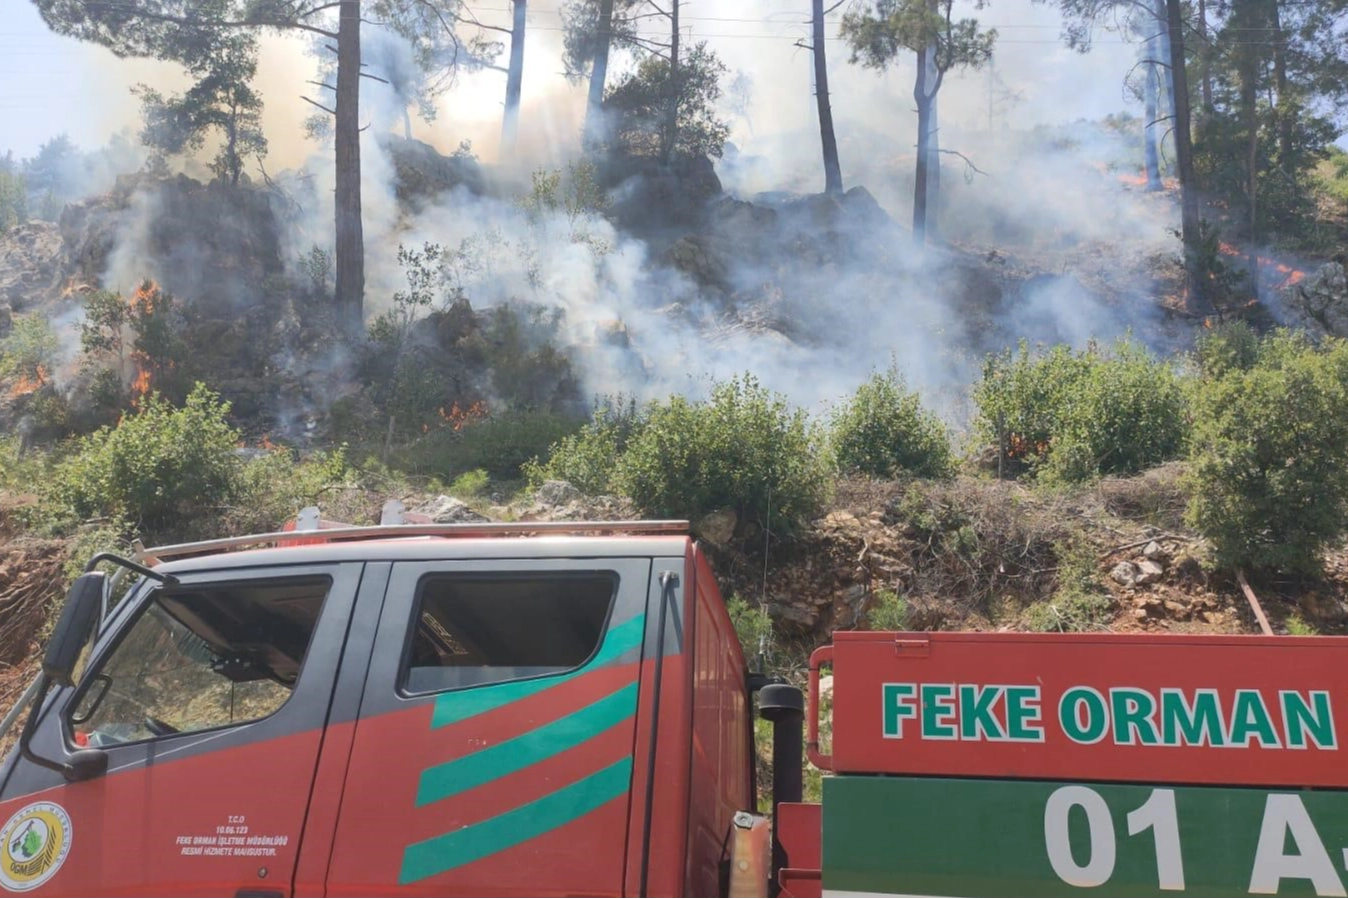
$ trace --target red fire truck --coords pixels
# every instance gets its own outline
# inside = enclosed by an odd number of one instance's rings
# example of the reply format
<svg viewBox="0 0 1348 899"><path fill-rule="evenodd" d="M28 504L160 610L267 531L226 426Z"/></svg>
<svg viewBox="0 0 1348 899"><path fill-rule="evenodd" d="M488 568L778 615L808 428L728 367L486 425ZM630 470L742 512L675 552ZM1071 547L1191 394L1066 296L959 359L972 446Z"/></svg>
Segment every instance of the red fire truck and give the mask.
<svg viewBox="0 0 1348 899"><path fill-rule="evenodd" d="M393 508L379 527L336 526L309 510L287 531L97 557L72 587L45 656L18 745L0 768L0 890L54 895L1030 895L1175 893L1344 895L1348 773L1337 742L1348 642L1330 638L1211 638L841 633L811 661L809 714L797 689L749 671L706 559L681 522L437 525L408 520ZM753 709L773 723L773 809L755 808ZM825 770L822 805L801 803L802 729L811 762ZM820 670L833 669L831 741L819 739Z"/></svg>

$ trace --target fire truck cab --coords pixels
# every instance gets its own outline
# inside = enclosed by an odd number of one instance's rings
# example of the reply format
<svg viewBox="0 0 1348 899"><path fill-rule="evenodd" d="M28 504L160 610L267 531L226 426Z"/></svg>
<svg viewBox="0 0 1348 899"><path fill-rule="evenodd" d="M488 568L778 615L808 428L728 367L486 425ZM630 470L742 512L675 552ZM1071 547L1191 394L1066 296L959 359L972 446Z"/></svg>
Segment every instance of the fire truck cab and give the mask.
<svg viewBox="0 0 1348 899"><path fill-rule="evenodd" d="M755 813L752 680L706 558L681 522L443 525L395 522L368 528L332 526L307 509L297 530L140 551L110 578L92 568L73 585L45 659L19 745L0 770L0 889L54 895L764 895L771 864L765 818ZM776 685L770 711L793 725L799 759L800 692Z"/></svg>

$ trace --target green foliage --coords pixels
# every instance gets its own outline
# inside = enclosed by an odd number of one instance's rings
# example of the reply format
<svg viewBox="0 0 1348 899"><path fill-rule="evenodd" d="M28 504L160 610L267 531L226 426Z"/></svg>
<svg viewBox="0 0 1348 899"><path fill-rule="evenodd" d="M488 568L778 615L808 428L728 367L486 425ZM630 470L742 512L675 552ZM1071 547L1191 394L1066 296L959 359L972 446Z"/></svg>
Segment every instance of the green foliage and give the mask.
<svg viewBox="0 0 1348 899"><path fill-rule="evenodd" d="M1321 549L1348 533L1348 443L1343 436L1348 425L1348 343L1331 338L1318 348L1302 336L1283 331L1262 340L1256 361L1249 369L1231 368L1203 377L1194 389L1194 429L1188 479L1190 498L1187 521L1210 539L1217 564L1230 567L1245 566L1307 572L1318 570Z"/></svg>
<svg viewBox="0 0 1348 899"><path fill-rule="evenodd" d="M328 292L328 286L334 275L334 261L333 254L319 245L314 243L307 252L300 257L300 267L309 280L315 294L326 296Z"/></svg>
<svg viewBox="0 0 1348 899"><path fill-rule="evenodd" d="M978 407L976 429L983 442L1001 443L1009 461L1039 469L1052 481L1080 481L1106 474L1135 473L1175 457L1182 451L1186 430L1184 397L1179 379L1168 363L1154 359L1140 346L1125 339L1107 353L1094 344L1077 354L1060 345L1041 355L1032 355L1024 342L1016 356L1009 353L989 358L973 394Z"/></svg>
<svg viewBox="0 0 1348 899"><path fill-rule="evenodd" d="M611 16L607 32L600 27L600 8L604 0L566 0L561 11L564 46L563 62L565 76L574 83L588 76L596 54L607 40L608 50L626 47L635 47L638 21L634 16L645 0L611 0Z"/></svg>
<svg viewBox="0 0 1348 899"><path fill-rule="evenodd" d="M908 631L908 609L906 601L894 590L878 590L874 602L866 617L867 628L874 631Z"/></svg>
<svg viewBox="0 0 1348 899"><path fill-rule="evenodd" d="M1096 549L1078 533L1055 542L1054 551L1057 562L1057 586L1051 599L1034 603L1025 611L1026 624L1031 630L1041 632L1073 632L1098 630L1111 620L1113 611L1111 599L1100 581Z"/></svg>
<svg viewBox="0 0 1348 899"><path fill-rule="evenodd" d="M53 222L59 215L66 202L73 198L78 185L81 161L78 149L68 135L63 133L43 143L34 157L24 161L23 174L28 200L27 211L30 216Z"/></svg>
<svg viewBox="0 0 1348 899"><path fill-rule="evenodd" d="M963 68L978 69L990 59L997 36L996 29L981 29L976 19L969 18L955 19L952 14L953 0L874 0L858 9L849 9L842 18L839 35L852 49L851 63L884 70L905 51L920 52L929 48L935 51L934 61L939 72Z"/></svg>
<svg viewBox="0 0 1348 899"><path fill-rule="evenodd" d="M721 157L730 128L717 114L716 105L721 95L721 79L728 69L705 41L695 44L680 60L677 78L672 77L669 61L662 56L652 54L645 57L636 68L610 87L605 96L604 109L611 116L612 143L628 155L656 158L666 161L675 158ZM677 115L673 134L667 128L667 113L670 102L677 102Z"/></svg>
<svg viewBox="0 0 1348 899"><path fill-rule="evenodd" d="M547 480L564 480L591 496L615 491L614 479L619 461L632 438L642 426L643 419L634 400L620 395L596 401L591 420L576 432L550 446L545 463L533 459L522 468L530 484L535 487Z"/></svg>
<svg viewBox="0 0 1348 899"><path fill-rule="evenodd" d="M18 164L14 159L11 151L0 159L0 234L28 220L28 203L26 182Z"/></svg>
<svg viewBox="0 0 1348 899"><path fill-rule="evenodd" d="M742 520L753 521L777 534L790 533L821 508L829 487L828 468L820 451L821 433L802 410L791 410L784 398L761 387L750 374L715 384L707 402L691 402L679 396L646 407L643 425L630 441L618 462L614 480L646 513L669 518L696 518L722 507L732 507Z"/></svg>
<svg viewBox="0 0 1348 899"><path fill-rule="evenodd" d="M420 440L393 453L390 462L400 470L452 480L467 472L480 470L496 480L510 480L522 477L522 468L575 431L576 421L569 416L544 411L536 412L519 410L495 413L482 419L466 423L459 429L446 428L429 434Z"/></svg>
<svg viewBox="0 0 1348 899"><path fill-rule="evenodd" d="M294 517L298 510L332 497L334 491L352 485L357 477L349 461L348 447L344 444L332 450L313 453L300 462L289 449L278 448L239 467L235 481L234 502L218 527L221 531L237 533L270 532Z"/></svg>
<svg viewBox="0 0 1348 899"><path fill-rule="evenodd" d="M240 461L233 451L240 435L226 420L230 407L200 383L191 392L182 408L175 408L156 393L147 398L139 412L124 417L116 427L106 427L78 441L73 452L56 466L44 488L43 502L55 520L68 522L100 517L135 523L147 528L167 527L225 504L239 492Z"/></svg>
<svg viewBox="0 0 1348 899"><path fill-rule="evenodd" d="M266 155L267 143L261 127L262 96L250 85L257 68L257 38L246 32L233 31L216 41L211 52L201 55L188 64L188 70L197 80L183 95L167 96L147 85L140 84L132 90L141 99L144 124L140 137L144 144L161 154L174 155L198 151L213 131L219 140L219 150L209 165L217 177L232 184L238 184L246 160Z"/></svg>
<svg viewBox="0 0 1348 899"><path fill-rule="evenodd" d="M835 413L832 423L832 444L835 460L842 471L886 478L901 476L942 477L950 475L954 468L948 432L938 417L923 408L918 393L909 390L895 367L886 372L875 374L859 387L848 403Z"/></svg>
<svg viewBox="0 0 1348 899"><path fill-rule="evenodd" d="M639 409L621 397L597 406L591 421L575 434L553 445L547 460L526 466L525 474L534 485L550 478L566 480L589 494L616 492L632 498L646 513L662 517L696 518L728 505L741 517L769 527L776 533L789 533L821 508L829 487L828 468L821 451L821 435L803 411L789 409L784 398L761 387L750 375L714 384L709 401L696 403L677 396Z"/></svg>
<svg viewBox="0 0 1348 899"><path fill-rule="evenodd" d="M1287 616L1284 623L1288 634L1296 636L1316 636L1321 633L1316 626L1307 621L1299 611L1294 611Z"/></svg>
<svg viewBox="0 0 1348 899"><path fill-rule="evenodd" d="M474 469L458 476L450 485L449 494L462 499L482 497L490 483L490 477L486 469Z"/></svg>
<svg viewBox="0 0 1348 899"><path fill-rule="evenodd" d="M59 346L58 336L42 314L32 313L14 317L10 332L0 340L0 378L44 382L50 374Z"/></svg>
<svg viewBox="0 0 1348 899"><path fill-rule="evenodd" d="M726 603L726 608L740 643L746 662L751 670L757 670L760 655L766 656L774 643L775 637L772 621L766 610L762 606L749 603L737 595L733 595Z"/></svg>
<svg viewBox="0 0 1348 899"><path fill-rule="evenodd" d="M1220 377L1229 372L1248 370L1256 364L1260 350L1259 337L1246 322L1237 320L1220 323L1200 336L1196 343L1196 355L1201 373L1208 377Z"/></svg>

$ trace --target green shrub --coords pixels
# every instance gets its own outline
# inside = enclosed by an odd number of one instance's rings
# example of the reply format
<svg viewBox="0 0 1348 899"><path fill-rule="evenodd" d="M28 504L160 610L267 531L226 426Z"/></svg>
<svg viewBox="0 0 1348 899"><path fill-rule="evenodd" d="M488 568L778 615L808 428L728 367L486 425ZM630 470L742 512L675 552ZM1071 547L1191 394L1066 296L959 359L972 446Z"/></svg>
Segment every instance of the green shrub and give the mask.
<svg viewBox="0 0 1348 899"><path fill-rule="evenodd" d="M1032 604L1026 611L1027 624L1033 631L1070 632L1096 630L1108 623L1112 616L1112 601L1101 582L1096 549L1078 531L1055 542L1053 548L1057 562L1056 585L1051 599Z"/></svg>
<svg viewBox="0 0 1348 899"><path fill-rule="evenodd" d="M532 487L550 479L566 481L589 495L608 494L615 489L613 481L619 460L633 436L641 429L643 419L634 399L618 396L596 401L591 420L575 433L568 435L550 447L546 461L532 460L522 468Z"/></svg>
<svg viewBox="0 0 1348 899"><path fill-rule="evenodd" d="M985 442L1000 442L1009 460L1039 471L1050 481L1082 481L1104 474L1133 474L1182 454L1187 427L1184 391L1174 370L1132 341L1122 339L1108 352L1095 345L1075 354L1062 345L1035 357L1023 343L1018 354L989 358L974 392L978 410L976 426L979 435Z"/></svg>
<svg viewBox="0 0 1348 899"><path fill-rule="evenodd" d="M751 375L714 384L708 402L692 402L680 396L646 407L643 424L618 461L614 481L648 515L696 518L723 507L735 509L741 521L750 520L779 533L790 533L819 510L827 496L828 471L820 449L820 433L803 411L790 409L784 398L761 387Z"/></svg>
<svg viewBox="0 0 1348 899"><path fill-rule="evenodd" d="M397 468L450 481L467 472L482 470L496 480L520 479L523 466L548 452L548 448L564 440L575 431L577 423L573 417L549 412L516 411L497 414L465 423L459 429L445 428L431 433L414 444L394 452L390 461Z"/></svg>
<svg viewBox="0 0 1348 899"><path fill-rule="evenodd" d="M748 603L737 595L733 595L726 603L726 608L735 630L746 660L751 670L757 669L759 655L767 656L775 640L771 618L762 606Z"/></svg>
<svg viewBox="0 0 1348 899"><path fill-rule="evenodd" d="M156 393L145 399L139 412L124 417L116 427L105 427L78 441L73 453L57 465L45 490L44 505L57 518L67 521L103 517L132 523L148 529L167 528L191 516L203 514L231 500L239 492L241 461L234 452L240 434L226 421L230 406L200 383L191 392L182 408L175 408Z"/></svg>
<svg viewBox="0 0 1348 899"><path fill-rule="evenodd" d="M1302 336L1282 332L1262 340L1255 365L1245 370L1234 368L1201 380L1195 389L1192 453L1187 482L1191 498L1186 519L1209 538L1218 565L1262 567L1308 572L1318 569L1321 549L1342 537L1348 529L1348 439L1348 343L1330 338L1318 349Z"/></svg>
<svg viewBox="0 0 1348 899"><path fill-rule="evenodd" d="M302 460L297 460L293 452L284 448L276 449L243 465L238 475L235 510L214 529L221 532L256 533L273 531L293 519L299 510L332 498L333 491L351 485L355 476L348 459L347 447L343 445L329 451L315 453ZM323 502L325 517L332 517L332 510Z"/></svg>
<svg viewBox="0 0 1348 899"><path fill-rule="evenodd" d="M476 498L484 494L490 483L490 477L485 469L476 469L464 473L455 479L449 487L449 494L459 498Z"/></svg>
<svg viewBox="0 0 1348 899"><path fill-rule="evenodd" d="M908 609L906 601L894 590L881 590L877 592L874 604L867 614L867 626L871 631L908 631Z"/></svg>
<svg viewBox="0 0 1348 899"><path fill-rule="evenodd" d="M954 470L948 432L938 417L924 409L916 392L909 391L895 368L884 373L877 373L859 387L848 403L837 411L832 422L832 446L835 460L841 471L885 478L906 475L931 478L948 476Z"/></svg>
<svg viewBox="0 0 1348 899"><path fill-rule="evenodd" d="M1259 337L1245 321L1235 320L1220 323L1199 337L1196 344L1196 355L1201 373L1210 377L1218 377L1232 370L1247 370L1257 362L1260 346Z"/></svg>
<svg viewBox="0 0 1348 899"><path fill-rule="evenodd" d="M11 330L0 341L0 379L21 379L31 382L45 382L48 378L59 347L59 340L54 330L41 314L33 313L13 318Z"/></svg>

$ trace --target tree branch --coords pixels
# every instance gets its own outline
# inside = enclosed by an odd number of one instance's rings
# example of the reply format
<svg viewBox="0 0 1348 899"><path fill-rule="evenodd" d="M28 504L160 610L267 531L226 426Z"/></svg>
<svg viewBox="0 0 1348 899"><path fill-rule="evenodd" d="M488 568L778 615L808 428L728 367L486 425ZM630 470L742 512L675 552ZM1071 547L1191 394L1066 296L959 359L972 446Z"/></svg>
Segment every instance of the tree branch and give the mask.
<svg viewBox="0 0 1348 899"><path fill-rule="evenodd" d="M334 116L336 115L336 110L329 108L305 96L301 95L301 99Z"/></svg>
<svg viewBox="0 0 1348 899"><path fill-rule="evenodd" d="M296 12L296 18L306 18L311 15L325 10L339 7L341 4L340 0L336 0L336 2L330 2L307 10Z"/></svg>
<svg viewBox="0 0 1348 899"><path fill-rule="evenodd" d="M968 157L959 151L942 148L937 151L941 154L946 154L956 156L963 160L968 169L975 173L990 177L990 175L977 167L975 163Z"/></svg>
<svg viewBox="0 0 1348 899"><path fill-rule="evenodd" d="M91 8L106 7L122 13L127 13L134 18L142 18L166 22L188 28L199 29L218 27L228 28L267 27L282 29L295 29L307 31L336 39L338 33L296 21L273 20L263 19L242 21L209 19L196 20L135 8L130 8L124 3L105 0L87 0L86 7Z"/></svg>
<svg viewBox="0 0 1348 899"><path fill-rule="evenodd" d="M389 80L383 78L369 73L361 72L360 77L374 80L386 84L392 84Z"/></svg>
<svg viewBox="0 0 1348 899"><path fill-rule="evenodd" d="M325 82L311 80L307 80L306 83L325 88L329 90L336 91L336 87Z"/></svg>

